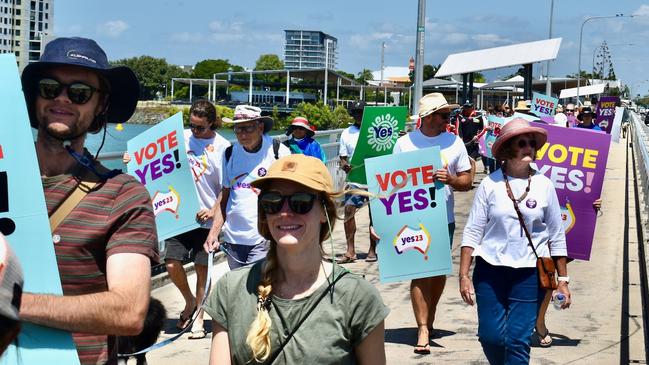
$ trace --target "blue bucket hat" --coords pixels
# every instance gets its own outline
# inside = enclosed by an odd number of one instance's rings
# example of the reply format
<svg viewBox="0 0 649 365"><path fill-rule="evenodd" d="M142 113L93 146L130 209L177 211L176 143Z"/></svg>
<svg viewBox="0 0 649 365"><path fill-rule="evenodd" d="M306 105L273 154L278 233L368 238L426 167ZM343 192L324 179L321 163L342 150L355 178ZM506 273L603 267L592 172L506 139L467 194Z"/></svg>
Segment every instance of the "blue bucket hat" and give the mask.
<svg viewBox="0 0 649 365"><path fill-rule="evenodd" d="M138 79L132 70L126 66L111 67L105 53L94 40L77 37L70 38L57 38L48 43L39 61L27 65L23 71L21 79L30 115L30 120L32 128L38 128L38 123L35 119L33 101L38 91L37 84L40 78L44 76L47 69L53 66L68 65L81 67L100 74L108 83L110 89L107 109L105 113L105 121L109 123L119 123L126 122L134 113L140 93L140 87ZM89 132L98 132L103 126L103 118L96 118L102 122L95 123L90 127Z"/></svg>

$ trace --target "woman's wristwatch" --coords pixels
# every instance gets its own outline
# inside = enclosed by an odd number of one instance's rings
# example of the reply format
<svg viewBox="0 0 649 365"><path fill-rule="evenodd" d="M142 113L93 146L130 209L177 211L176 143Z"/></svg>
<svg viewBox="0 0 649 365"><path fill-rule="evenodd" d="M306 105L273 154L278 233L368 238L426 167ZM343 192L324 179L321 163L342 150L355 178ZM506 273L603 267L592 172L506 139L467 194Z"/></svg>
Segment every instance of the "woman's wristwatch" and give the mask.
<svg viewBox="0 0 649 365"><path fill-rule="evenodd" d="M564 283L569 284L570 278L569 276L558 276L557 279L560 282L566 282Z"/></svg>

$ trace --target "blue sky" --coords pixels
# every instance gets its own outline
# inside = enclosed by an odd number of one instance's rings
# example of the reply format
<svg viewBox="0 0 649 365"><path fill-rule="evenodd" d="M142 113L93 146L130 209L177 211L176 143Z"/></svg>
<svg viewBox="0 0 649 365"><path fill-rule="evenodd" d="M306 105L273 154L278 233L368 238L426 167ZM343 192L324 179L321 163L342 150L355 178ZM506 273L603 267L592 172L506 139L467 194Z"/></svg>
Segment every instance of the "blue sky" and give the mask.
<svg viewBox="0 0 649 365"><path fill-rule="evenodd" d="M83 36L96 39L112 59L145 55L166 58L168 62L181 65L191 65L206 58L222 58L245 67L252 67L260 54L273 53L283 58L284 29L320 30L338 38L338 68L355 74L364 68L379 70L381 42L386 41L385 66L407 66L409 57L414 55L417 11L417 0L384 1L380 0L367 1L341 0L317 1L288 1L130 0L91 1L85 0L56 0L54 6L54 29L57 36ZM582 50L582 69L592 71L593 52L604 40L609 44L614 68L618 77L631 87L634 93L649 94L649 0L602 1L554 0L553 37L563 37L558 59L551 64L551 76L562 76L576 72L580 26L587 17L623 13L641 15L635 18L592 20L585 24ZM548 37L550 0L538 0L534 2L507 1L439 1L427 0L425 64L442 63L447 54L544 39ZM486 73L489 80L512 73L516 69L503 69ZM534 74L539 75L542 66L535 63Z"/></svg>

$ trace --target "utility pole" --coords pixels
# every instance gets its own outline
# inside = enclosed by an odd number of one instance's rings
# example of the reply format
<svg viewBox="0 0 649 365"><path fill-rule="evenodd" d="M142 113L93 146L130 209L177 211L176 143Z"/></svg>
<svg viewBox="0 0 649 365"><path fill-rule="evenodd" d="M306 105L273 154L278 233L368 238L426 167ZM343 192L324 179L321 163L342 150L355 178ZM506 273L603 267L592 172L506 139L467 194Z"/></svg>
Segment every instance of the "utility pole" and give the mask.
<svg viewBox="0 0 649 365"><path fill-rule="evenodd" d="M425 10L426 0L418 0L418 9L417 32L416 44L415 67L414 97L413 100L413 108L412 115L418 115L418 102L422 95L423 74L424 54L425 26Z"/></svg>
<svg viewBox="0 0 649 365"><path fill-rule="evenodd" d="M380 86L383 86L384 78L384 58L385 42L382 42L381 51L381 63L380 68L381 66L380 72L381 76L380 81Z"/></svg>
<svg viewBox="0 0 649 365"><path fill-rule="evenodd" d="M546 94L547 96L551 96L551 92L552 88L551 89L550 72L550 60L547 61L546 70ZM553 14L554 1L555 0L551 0L550 16L549 35L549 39L553 38L552 37Z"/></svg>

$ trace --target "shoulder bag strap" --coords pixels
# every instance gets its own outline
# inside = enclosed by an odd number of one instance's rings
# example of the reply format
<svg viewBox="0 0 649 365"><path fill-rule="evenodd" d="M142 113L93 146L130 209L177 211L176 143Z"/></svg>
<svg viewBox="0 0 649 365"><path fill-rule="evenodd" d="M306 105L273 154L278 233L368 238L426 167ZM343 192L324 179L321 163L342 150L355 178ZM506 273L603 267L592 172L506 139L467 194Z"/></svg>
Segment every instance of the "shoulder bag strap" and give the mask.
<svg viewBox="0 0 649 365"><path fill-rule="evenodd" d="M97 182L85 181L81 180L77 185L74 190L56 210L52 214L49 218L50 225L52 234L62 222L80 202L98 183Z"/></svg>
<svg viewBox="0 0 649 365"><path fill-rule="evenodd" d="M522 214L514 197L512 191L508 182L505 177L505 182L508 196L512 202L515 210L517 214L518 219L521 226L524 231L530 247L531 247L536 258L538 259L539 257L532 242L531 236L525 224Z"/></svg>
<svg viewBox="0 0 649 365"><path fill-rule="evenodd" d="M523 218L522 214L514 197L508 182L506 178L505 179L507 191L508 196L513 203L516 212L521 226L524 231L526 236L528 240L529 246L531 247L535 256L539 261L539 257L532 242L531 237L528 231ZM544 261L542 260L540 261L544 271L547 273L553 272L555 270L548 270Z"/></svg>
<svg viewBox="0 0 649 365"><path fill-rule="evenodd" d="M311 307L306 314L300 320L296 326L286 339L280 346L276 352L268 359L268 364L273 364L274 362L281 353L287 344L292 339L294 335L300 327L306 320L327 294L334 286L334 284L347 274L350 272L345 270L332 282L331 282L325 291L323 291L316 301Z"/></svg>

